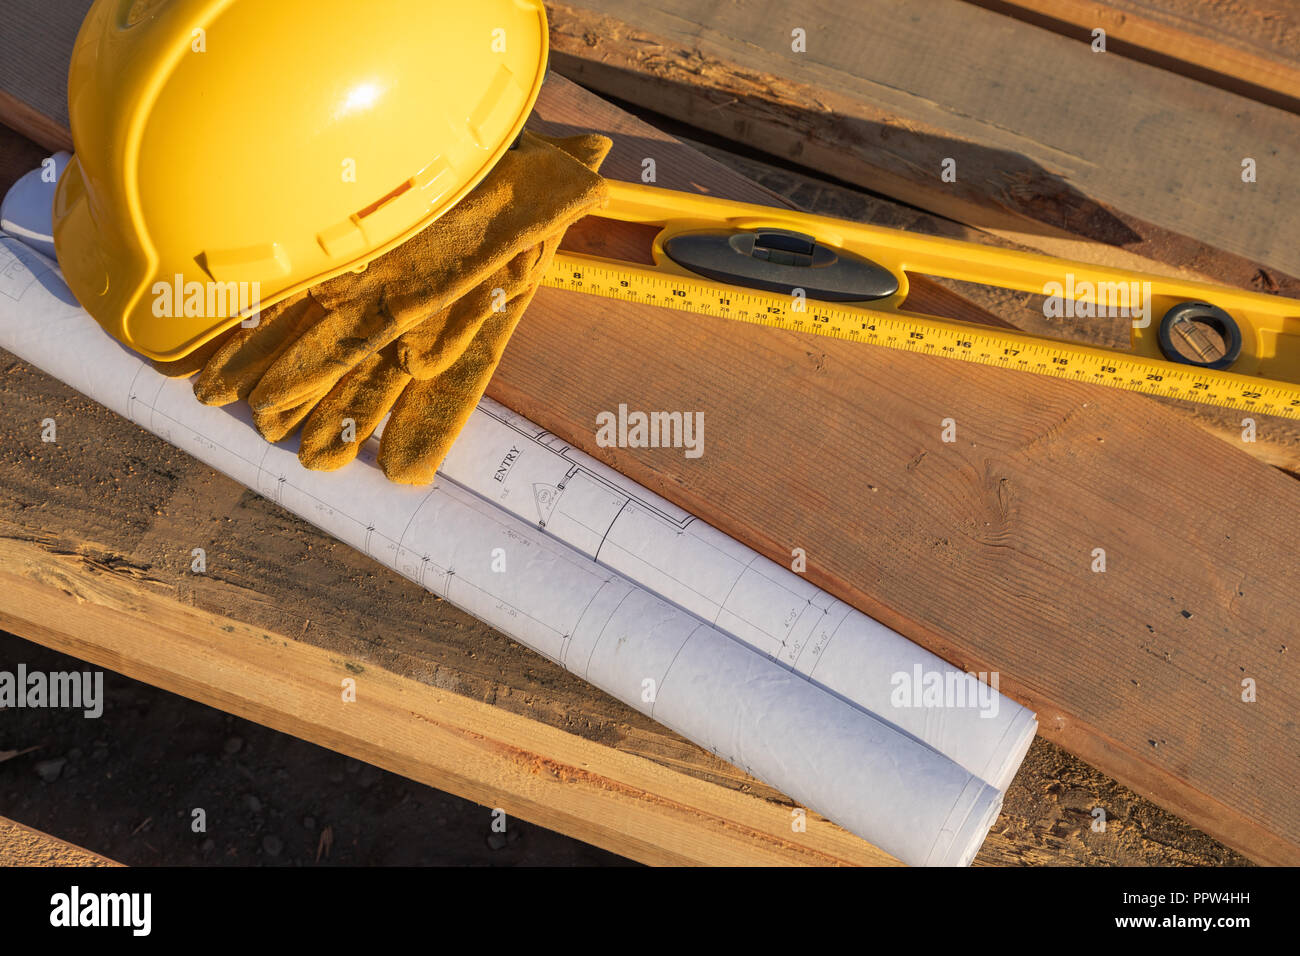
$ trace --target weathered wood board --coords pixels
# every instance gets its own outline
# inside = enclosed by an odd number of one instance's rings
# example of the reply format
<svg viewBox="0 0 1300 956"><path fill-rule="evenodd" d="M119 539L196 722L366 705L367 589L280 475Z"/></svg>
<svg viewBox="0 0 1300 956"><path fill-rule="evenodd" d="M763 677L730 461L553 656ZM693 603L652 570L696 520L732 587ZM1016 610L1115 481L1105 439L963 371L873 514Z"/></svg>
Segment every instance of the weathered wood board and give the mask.
<svg viewBox="0 0 1300 956"><path fill-rule="evenodd" d="M963 667L1001 671L1003 689L1039 710L1045 734L1262 862L1297 859L1296 674L1283 649L1294 625L1287 610L1300 494L1291 481L1137 396L801 338L638 309L591 308L544 289L512 344L491 393L540 423L780 561L803 546L811 578ZM710 189L759 202L772 197L739 180L714 179L717 169L661 134L599 111L557 86L543 114L553 129L598 127L622 132L609 173L636 176L646 155L656 156L662 185ZM593 439L595 413L624 401L635 407L702 410L709 425L709 452L691 461L665 450L599 449ZM1234 496L1208 512L1197 476L1234 489ZM1270 690L1252 705L1238 703L1242 674ZM1090 571L1094 547L1106 547L1110 564L1105 575ZM958 421L959 442L940 442L941 421Z"/></svg>
<svg viewBox="0 0 1300 956"><path fill-rule="evenodd" d="M1300 185L1287 171L1300 153L1300 116L1119 55L1093 53L1088 44L955 0L857 0L813 0L793 6L766 0L711 4L690 0L589 0L550 4L554 69L590 87L758 149L1054 255L1152 271L1197 275L1265 291L1300 289L1300 225L1290 213L1300 198ZM1244 183L1242 163L1247 157L1257 163L1256 181ZM941 177L945 160L955 161L955 180Z"/></svg>
<svg viewBox="0 0 1300 956"><path fill-rule="evenodd" d="M1165 69L1293 113L1300 110L1300 8L1288 0L1253 0L1243 3L1220 0L966 0L977 5L1091 44L1097 39L1096 30L1103 30L1108 51Z"/></svg>

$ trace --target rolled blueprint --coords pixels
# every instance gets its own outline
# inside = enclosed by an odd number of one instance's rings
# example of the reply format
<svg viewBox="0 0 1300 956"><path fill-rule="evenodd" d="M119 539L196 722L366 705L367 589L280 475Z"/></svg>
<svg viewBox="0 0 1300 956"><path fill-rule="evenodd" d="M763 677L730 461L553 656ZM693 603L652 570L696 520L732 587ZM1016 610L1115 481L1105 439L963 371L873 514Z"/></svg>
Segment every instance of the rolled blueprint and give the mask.
<svg viewBox="0 0 1300 956"><path fill-rule="evenodd" d="M400 573L621 700L912 865L966 865L974 857L1001 805L1000 791L943 753L646 588L450 479L431 489L390 484L375 464L373 442L354 465L335 473L303 470L292 443L266 444L237 409L204 407L195 400L188 382L167 379L106 334L76 303L51 262L15 240L0 237L0 346ZM505 573L493 567L504 555Z"/></svg>
<svg viewBox="0 0 1300 956"><path fill-rule="evenodd" d="M449 454L440 472L677 606L684 608L756 650L927 743L1001 791L1009 785L1037 731L1033 712L959 671L935 655L535 425L527 419L485 397ZM939 697L920 705L918 681L959 691L960 701Z"/></svg>
<svg viewBox="0 0 1300 956"><path fill-rule="evenodd" d="M441 473L678 606L693 613L746 644L927 743L1002 791L1009 785L1037 731L1033 713L996 692L996 674L986 687L889 629L565 443L495 402L484 398L441 469ZM52 185L41 168L20 179L0 203L0 222L27 245L52 257ZM56 171L67 163L68 153L53 156Z"/></svg>

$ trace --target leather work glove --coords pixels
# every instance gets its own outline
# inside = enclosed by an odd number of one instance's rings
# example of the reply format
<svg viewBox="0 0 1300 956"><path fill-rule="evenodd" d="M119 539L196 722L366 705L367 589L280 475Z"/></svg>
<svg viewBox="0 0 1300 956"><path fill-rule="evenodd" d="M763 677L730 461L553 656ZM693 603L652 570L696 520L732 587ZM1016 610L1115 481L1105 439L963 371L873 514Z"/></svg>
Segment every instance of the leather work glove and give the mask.
<svg viewBox="0 0 1300 956"><path fill-rule="evenodd" d="M405 243L372 261L363 272L335 277L264 310L258 327L238 328L183 359L155 366L169 375L200 374L194 385L198 399L219 406L247 397L259 432L270 441L279 441L303 423L299 457L306 467L331 470L349 462L391 409L380 445L380 465L392 481L427 484L481 397L510 336L540 282L567 227L604 202L604 180L595 172L612 144L607 137L591 135L552 140L526 132L483 182L439 219Z"/></svg>
<svg viewBox="0 0 1300 956"><path fill-rule="evenodd" d="M443 328L476 327L477 333L462 347L450 351L439 339L435 322L429 322L363 360L311 409L302 427L299 458L309 468L334 469L354 459L360 441L348 441L340 425L351 419L356 437L369 436L391 410L380 441L379 464L391 480L409 484L428 484L480 399L512 333L534 293L560 239L556 237L516 258L511 264L519 279L494 285L518 290L499 311L478 300L486 295L488 283L453 305Z"/></svg>

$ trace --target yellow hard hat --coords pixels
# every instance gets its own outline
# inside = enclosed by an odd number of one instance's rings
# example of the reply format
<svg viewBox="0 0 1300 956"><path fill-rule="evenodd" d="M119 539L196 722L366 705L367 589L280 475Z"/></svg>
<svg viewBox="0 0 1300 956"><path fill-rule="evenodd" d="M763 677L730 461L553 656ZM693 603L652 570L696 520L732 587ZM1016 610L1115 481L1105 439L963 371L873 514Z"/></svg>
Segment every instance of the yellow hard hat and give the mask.
<svg viewBox="0 0 1300 956"><path fill-rule="evenodd" d="M57 183L53 222L56 253L66 280L83 307L120 341L155 360L177 359L253 312L345 271L358 269L428 225L481 181L518 135L537 97L546 70L547 32L542 0L384 0L380 3L328 0L95 0L77 36L69 74L69 108L76 155Z"/></svg>

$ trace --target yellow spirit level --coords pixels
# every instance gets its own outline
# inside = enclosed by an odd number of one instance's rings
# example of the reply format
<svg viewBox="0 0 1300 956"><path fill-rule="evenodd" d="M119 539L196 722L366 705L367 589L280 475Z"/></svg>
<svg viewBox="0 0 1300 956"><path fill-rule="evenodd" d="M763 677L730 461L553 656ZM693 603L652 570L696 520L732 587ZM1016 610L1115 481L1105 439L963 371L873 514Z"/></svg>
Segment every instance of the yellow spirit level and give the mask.
<svg viewBox="0 0 1300 956"><path fill-rule="evenodd" d="M635 184L611 181L611 201L601 217L660 227L652 247L653 266L561 251L543 281L547 286L730 319L1262 413L1300 418L1300 300L1092 265L1040 255ZM1124 352L902 310L910 272L1053 296L1067 315L1126 315L1132 319L1131 348Z"/></svg>

